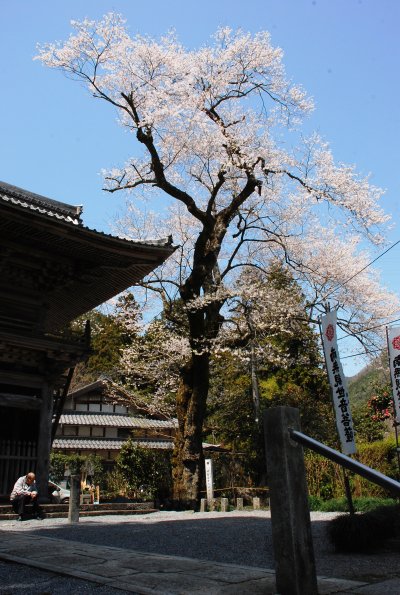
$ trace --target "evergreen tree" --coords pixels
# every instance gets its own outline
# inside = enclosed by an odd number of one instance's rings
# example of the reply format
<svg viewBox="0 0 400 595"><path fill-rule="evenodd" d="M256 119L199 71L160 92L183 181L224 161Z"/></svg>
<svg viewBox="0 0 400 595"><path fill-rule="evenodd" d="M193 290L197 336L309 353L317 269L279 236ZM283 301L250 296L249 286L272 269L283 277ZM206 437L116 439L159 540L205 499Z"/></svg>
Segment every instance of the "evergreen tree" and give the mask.
<svg viewBox="0 0 400 595"><path fill-rule="evenodd" d="M301 314L306 308L299 286L285 268L276 264L269 270L266 281L284 296L289 296L297 301L299 308L292 318L288 317L285 329L276 333L275 325L271 323L271 332L265 331L261 336L256 333L253 342L246 346L247 352L258 341L264 342L262 354L266 352L265 344L270 343L276 353L285 353L284 363L278 358L262 358L256 361L258 388L258 406L255 401L254 388L251 376L252 357L238 358L227 352L212 361L210 394L206 424L209 439L216 438L231 448L234 453L243 453L241 457L243 472L255 484L264 479L265 467L264 440L262 422L263 412L270 407L282 405L299 408L303 432L322 442L335 446L337 439L329 386L322 362L317 335Z"/></svg>
<svg viewBox="0 0 400 595"><path fill-rule="evenodd" d="M125 325L123 325L120 319L119 311L126 307L126 301L130 301L133 297L129 295L128 297L123 296L119 299L115 313L111 314L105 314L98 310L93 310L77 318L73 323L73 329L84 329L88 320L90 324L91 336L90 355L86 361L77 365L75 369L72 386L75 387L96 381L100 377L105 375L112 378L118 378L122 350L128 346L131 340L130 334Z"/></svg>

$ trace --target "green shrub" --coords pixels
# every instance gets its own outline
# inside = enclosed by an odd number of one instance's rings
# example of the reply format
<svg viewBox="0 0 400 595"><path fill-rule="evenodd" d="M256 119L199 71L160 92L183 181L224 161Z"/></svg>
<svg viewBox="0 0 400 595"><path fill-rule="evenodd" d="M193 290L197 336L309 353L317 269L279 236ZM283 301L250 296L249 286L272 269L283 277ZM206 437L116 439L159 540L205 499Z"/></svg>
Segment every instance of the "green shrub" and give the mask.
<svg viewBox="0 0 400 595"><path fill-rule="evenodd" d="M127 489L127 483L122 473L116 469L114 469L107 474L106 488L102 495L102 499L112 499L116 498L120 496L128 498Z"/></svg>
<svg viewBox="0 0 400 595"><path fill-rule="evenodd" d="M103 468L101 458L97 455L93 454L86 456L71 454L67 455L59 453L51 453L50 460L50 479L57 483L63 480L65 474L65 470L68 469L71 474L87 475L87 469L90 468L93 472L91 476L91 481L96 485L104 486Z"/></svg>
<svg viewBox="0 0 400 595"><path fill-rule="evenodd" d="M311 495L316 496L324 500L328 500L343 495L344 491L343 473L340 467L331 461L311 451L306 451L305 456L305 465L307 477L308 490Z"/></svg>
<svg viewBox="0 0 400 595"><path fill-rule="evenodd" d="M325 512L349 512L348 500L344 497L338 498L332 498L328 500L321 502L320 511Z"/></svg>
<svg viewBox="0 0 400 595"><path fill-rule="evenodd" d="M310 511L317 511L321 510L322 499L317 496L314 496L310 495L308 499L309 503L309 507Z"/></svg>
<svg viewBox="0 0 400 595"><path fill-rule="evenodd" d="M317 510L323 512L349 512L349 507L347 498L343 497L339 498L333 498L325 501L315 496L309 496L310 510ZM352 499L354 510L357 512L367 512L382 506L386 507L395 504L395 500L373 497L365 497L363 498L354 498Z"/></svg>
<svg viewBox="0 0 400 595"><path fill-rule="evenodd" d="M396 448L394 437L390 437L386 439L366 444L358 445L358 453L354 456L360 462L392 478L396 478L398 471L397 467ZM352 482L355 496L366 496L387 497L387 491L373 483L359 476L354 476Z"/></svg>
<svg viewBox="0 0 400 595"><path fill-rule="evenodd" d="M329 532L330 539L337 551L354 552L361 552L370 550L376 547L383 537L379 525L372 519L366 516L367 513L363 515L342 515L330 521Z"/></svg>
<svg viewBox="0 0 400 595"><path fill-rule="evenodd" d="M382 546L387 539L400 536L400 505L393 505L391 506L382 506L361 514L346 515L342 515L330 521L328 532L331 541L337 551L350 552L362 552L374 550Z"/></svg>
<svg viewBox="0 0 400 595"><path fill-rule="evenodd" d="M395 504L395 500L387 498L371 497L362 497L358 498L353 499L354 506L356 511L361 512L366 512L374 510L380 507L387 507Z"/></svg>
<svg viewBox="0 0 400 595"><path fill-rule="evenodd" d="M122 477L125 482L125 490L129 497L140 498L144 500L150 500L156 497L162 499L168 497L171 487L172 480L170 459L168 453L162 452L158 452L139 446L131 438L123 444L117 459L116 469L118 480Z"/></svg>
<svg viewBox="0 0 400 595"><path fill-rule="evenodd" d="M310 451L305 452L305 463L309 493L325 500L341 497L345 494L343 472L341 467L322 456ZM384 440L358 445L358 453L353 457L365 465L395 479L398 474L395 439L391 437ZM355 474L348 474L352 493L356 497L372 497L383 498L387 497L387 491L373 483Z"/></svg>

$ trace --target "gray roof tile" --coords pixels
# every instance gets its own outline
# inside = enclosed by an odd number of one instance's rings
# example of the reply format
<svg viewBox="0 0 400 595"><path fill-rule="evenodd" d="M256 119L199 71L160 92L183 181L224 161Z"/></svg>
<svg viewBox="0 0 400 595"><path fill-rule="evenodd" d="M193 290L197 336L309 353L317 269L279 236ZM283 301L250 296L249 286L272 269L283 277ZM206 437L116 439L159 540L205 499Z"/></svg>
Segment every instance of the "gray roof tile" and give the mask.
<svg viewBox="0 0 400 595"><path fill-rule="evenodd" d="M99 426L108 427L133 428L152 429L164 429L168 428L173 429L177 427L177 419L165 420L156 420L139 417L132 417L125 415L98 413L81 413L75 412L73 413L65 413L61 415L59 424L70 425Z"/></svg>
<svg viewBox="0 0 400 595"><path fill-rule="evenodd" d="M121 439L114 439L72 438L55 438L53 444L53 449L80 450L120 450L123 444L127 440ZM135 443L144 448L166 450L172 450L173 446L172 440L136 440Z"/></svg>
<svg viewBox="0 0 400 595"><path fill-rule="evenodd" d="M55 200L12 185L5 182L0 181L0 201L24 208L52 218L78 226L86 231L114 240L118 240L126 243L132 245L160 248L172 248L172 235L166 238L142 240L136 240L129 238L118 237L101 231L91 229L83 225L81 217L83 209L81 205L72 205Z"/></svg>
<svg viewBox="0 0 400 595"><path fill-rule="evenodd" d="M82 211L82 206L75 206L60 202L31 192L4 182L0 182L0 200L18 206L70 223L77 225L82 225L80 216Z"/></svg>

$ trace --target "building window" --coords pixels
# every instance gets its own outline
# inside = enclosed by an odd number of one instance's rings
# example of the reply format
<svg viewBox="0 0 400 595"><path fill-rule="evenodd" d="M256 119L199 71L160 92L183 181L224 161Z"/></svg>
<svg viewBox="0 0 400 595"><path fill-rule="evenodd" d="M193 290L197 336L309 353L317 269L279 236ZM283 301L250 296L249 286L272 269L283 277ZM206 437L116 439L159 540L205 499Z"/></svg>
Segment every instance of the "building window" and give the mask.
<svg viewBox="0 0 400 595"><path fill-rule="evenodd" d="M65 427L64 425L62 431L63 435L64 436L78 436L78 426L71 426L66 425Z"/></svg>
<svg viewBox="0 0 400 595"><path fill-rule="evenodd" d="M130 432L129 428L118 428L117 435L118 438L127 439L131 436L131 430Z"/></svg>
<svg viewBox="0 0 400 595"><path fill-rule="evenodd" d="M96 426L91 428L91 436L96 437L104 437L105 433L105 428L101 427L96 427Z"/></svg>
<svg viewBox="0 0 400 595"><path fill-rule="evenodd" d="M99 403L89 403L88 406L89 411L94 412L100 412L101 410L101 404Z"/></svg>

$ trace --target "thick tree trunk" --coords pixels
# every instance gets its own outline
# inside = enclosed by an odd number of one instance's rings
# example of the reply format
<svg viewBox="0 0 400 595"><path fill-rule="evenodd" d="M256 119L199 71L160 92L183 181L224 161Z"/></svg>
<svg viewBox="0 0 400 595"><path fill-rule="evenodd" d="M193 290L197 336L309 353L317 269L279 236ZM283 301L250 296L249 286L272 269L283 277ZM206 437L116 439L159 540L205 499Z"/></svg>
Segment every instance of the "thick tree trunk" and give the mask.
<svg viewBox="0 0 400 595"><path fill-rule="evenodd" d="M183 302L187 307L187 316L192 357L182 370L181 385L177 395L178 430L175 442L173 469L174 497L182 506L196 508L199 502L204 470L204 460L202 448L202 432L209 386L210 360L211 343L218 335L221 320L219 314L222 303L217 299L213 299L202 307L191 307L191 302L202 296L215 297L216 290L220 283L217 264L220 247L228 225L229 215L227 214L217 220L209 214L207 221L195 244L192 272L180 288L180 295Z"/></svg>
<svg viewBox="0 0 400 595"><path fill-rule="evenodd" d="M183 368L181 385L177 397L178 430L175 442L173 471L174 493L174 498L181 507L195 509L199 501L204 469L204 462L202 450L202 430L209 384L209 354L193 355L192 360Z"/></svg>

